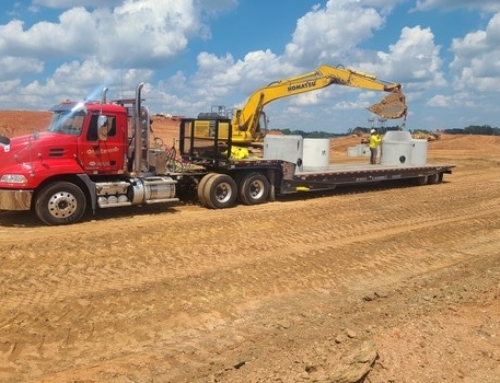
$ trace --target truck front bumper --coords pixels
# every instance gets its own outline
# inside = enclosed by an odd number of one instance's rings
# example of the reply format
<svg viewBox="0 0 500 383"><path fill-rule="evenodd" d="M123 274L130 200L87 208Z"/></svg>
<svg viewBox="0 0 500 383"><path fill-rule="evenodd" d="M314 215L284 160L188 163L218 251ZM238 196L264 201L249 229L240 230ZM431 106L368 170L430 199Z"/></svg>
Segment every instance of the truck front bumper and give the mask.
<svg viewBox="0 0 500 383"><path fill-rule="evenodd" d="M12 190L4 189L0 191L0 210L30 210L33 193L33 190Z"/></svg>

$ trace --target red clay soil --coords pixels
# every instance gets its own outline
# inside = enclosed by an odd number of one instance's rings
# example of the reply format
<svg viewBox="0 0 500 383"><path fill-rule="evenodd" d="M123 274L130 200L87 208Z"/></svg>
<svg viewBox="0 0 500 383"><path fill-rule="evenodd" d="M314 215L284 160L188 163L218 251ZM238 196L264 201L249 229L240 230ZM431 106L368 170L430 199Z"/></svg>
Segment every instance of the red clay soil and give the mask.
<svg viewBox="0 0 500 383"><path fill-rule="evenodd" d="M31 212L0 212L0 382L91 382L254 383L258 382L415 383L500 383L500 137L445 136L429 145L429 162L456 164L453 175L445 175L443 184L390 188L372 187L308 197L290 198L256 206L240 206L223 210L207 210L196 203L102 210L67 228L42 226ZM46 113L0 112L0 127L16 135L44 127L49 117ZM162 117L153 121L154 132L167 142L175 136L175 122ZM346 158L346 148L359 143L359 137L332 139L332 160Z"/></svg>

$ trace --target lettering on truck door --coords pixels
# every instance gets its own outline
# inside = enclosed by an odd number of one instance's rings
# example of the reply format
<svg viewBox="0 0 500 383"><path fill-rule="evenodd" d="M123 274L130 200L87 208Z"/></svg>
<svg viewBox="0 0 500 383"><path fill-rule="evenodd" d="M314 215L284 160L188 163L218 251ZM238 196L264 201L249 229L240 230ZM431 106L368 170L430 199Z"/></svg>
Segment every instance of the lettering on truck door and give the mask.
<svg viewBox="0 0 500 383"><path fill-rule="evenodd" d="M91 174L115 174L123 172L124 163L124 128L117 128L117 120L116 116L106 114L105 118L94 113L91 117L88 130L81 144L82 163L86 173Z"/></svg>

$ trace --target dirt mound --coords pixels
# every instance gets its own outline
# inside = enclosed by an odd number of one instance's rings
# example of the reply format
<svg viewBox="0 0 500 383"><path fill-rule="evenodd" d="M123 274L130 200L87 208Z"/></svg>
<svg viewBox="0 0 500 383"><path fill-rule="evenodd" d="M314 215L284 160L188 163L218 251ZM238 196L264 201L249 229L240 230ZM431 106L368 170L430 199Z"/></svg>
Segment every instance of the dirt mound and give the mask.
<svg viewBox="0 0 500 383"><path fill-rule="evenodd" d="M177 146L175 143L177 142L179 135L180 117L172 117L157 115L152 117L152 129L153 133L152 134L153 138L156 138L156 144L159 142L165 146L163 147L169 148L173 146Z"/></svg>
<svg viewBox="0 0 500 383"><path fill-rule="evenodd" d="M39 131L44 130L50 122L51 116L51 112L27 111L8 111L4 110L0 112L0 134L9 137L17 136L31 133L38 130Z"/></svg>
<svg viewBox="0 0 500 383"><path fill-rule="evenodd" d="M493 150L497 151L500 146L500 137L498 136L463 135L457 135L443 134L440 139L429 143L429 149L452 150L460 150L483 151Z"/></svg>

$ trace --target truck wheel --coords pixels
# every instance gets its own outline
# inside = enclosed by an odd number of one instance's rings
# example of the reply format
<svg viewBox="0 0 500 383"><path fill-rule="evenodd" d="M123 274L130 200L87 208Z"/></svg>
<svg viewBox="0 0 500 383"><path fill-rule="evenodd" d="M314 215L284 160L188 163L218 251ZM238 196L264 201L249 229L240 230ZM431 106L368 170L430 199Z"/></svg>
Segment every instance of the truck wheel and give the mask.
<svg viewBox="0 0 500 383"><path fill-rule="evenodd" d="M214 173L208 173L200 180L197 187L197 191L198 199L201 205L207 207L209 207L206 202L204 192L205 187L209 179L218 174Z"/></svg>
<svg viewBox="0 0 500 383"><path fill-rule="evenodd" d="M215 174L214 176L209 178L204 187L204 200L206 206L215 209L220 209L232 207L234 205L237 195L237 188L236 183L230 176L223 174Z"/></svg>
<svg viewBox="0 0 500 383"><path fill-rule="evenodd" d="M244 204L249 205L254 205L263 203L267 200L269 193L270 189L270 185L267 177L262 174L258 173L251 173L245 177L242 181L239 194L241 200Z"/></svg>
<svg viewBox="0 0 500 383"><path fill-rule="evenodd" d="M85 196L82 190L74 184L67 182L57 182L47 186L41 190L36 199L34 208L37 216L41 221L48 225L58 225L71 224L80 220L84 213L86 208L86 201Z"/></svg>

